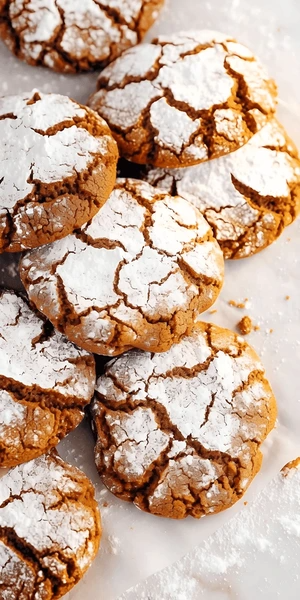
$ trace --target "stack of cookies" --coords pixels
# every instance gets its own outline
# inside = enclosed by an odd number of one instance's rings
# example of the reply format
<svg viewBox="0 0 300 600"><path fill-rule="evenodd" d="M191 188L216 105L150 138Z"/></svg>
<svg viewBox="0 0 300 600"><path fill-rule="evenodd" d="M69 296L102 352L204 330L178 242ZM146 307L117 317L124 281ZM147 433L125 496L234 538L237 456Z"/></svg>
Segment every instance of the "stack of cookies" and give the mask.
<svg viewBox="0 0 300 600"><path fill-rule="evenodd" d="M136 14L119 12L124 2L86 2L88 10L61 0L44 7L33 1L0 3L0 33L17 57L64 72L75 72L108 65L100 74L96 90L86 107L62 95L34 92L0 98L0 252L23 252L19 273L28 296L4 289L0 294L0 466L12 468L0 481L0 591L13 588L11 573L24 573L27 598L59 598L79 580L98 550L101 530L98 510L90 482L82 473L62 461L53 449L62 438L79 424L87 407L96 440L95 461L102 481L113 494L154 515L180 519L190 515L197 518L228 508L242 496L262 464L261 444L276 423L276 402L257 354L242 338L231 331L201 321L201 314L212 306L222 289L225 259L246 257L268 247L300 211L300 161L295 147L276 118L276 86L252 53L229 36L209 31L180 33L135 46L152 22L161 0L137 2ZM95 354L104 358L96 384ZM37 533L32 524L36 515L45 528ZM122 156L116 181L118 155Z"/></svg>

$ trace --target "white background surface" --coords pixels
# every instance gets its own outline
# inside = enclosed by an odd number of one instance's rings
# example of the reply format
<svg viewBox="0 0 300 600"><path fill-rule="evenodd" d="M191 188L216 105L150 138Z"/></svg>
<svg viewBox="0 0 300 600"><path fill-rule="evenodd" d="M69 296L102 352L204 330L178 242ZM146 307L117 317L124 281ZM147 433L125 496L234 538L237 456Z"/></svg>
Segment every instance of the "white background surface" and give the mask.
<svg viewBox="0 0 300 600"><path fill-rule="evenodd" d="M205 315L205 319L233 329L244 314L248 314L261 329L247 337L262 358L278 401L279 423L264 447L265 458L263 468L250 489L246 498L249 502L288 460L300 455L300 393L299 388L300 352L300 220L284 232L279 241L262 253L248 259L227 263L225 283L221 296L215 306L217 314ZM190 518L182 522L167 521L140 512L132 506L117 500L101 487L93 463L93 441L87 424L83 424L60 445L60 452L64 458L84 469L94 482L102 513L104 532L101 551L94 564L82 582L68 596L68 600L114 600L129 587L176 560L199 543L244 506L241 502L225 513L196 521ZM280 118L295 141L300 147L300 0L168 0L160 18L148 37L182 29L210 28L228 33L247 45L260 57L279 84L280 103L279 112ZM0 94L22 93L36 87L43 91L64 93L84 103L95 86L96 74L73 76L61 76L45 69L32 68L14 58L4 46L0 44ZM228 306L229 299L240 301L247 297L252 305L245 311ZM0 270L6 267L3 255L0 259ZM293 586L293 573L286 587ZM264 564L259 566L263 578Z"/></svg>

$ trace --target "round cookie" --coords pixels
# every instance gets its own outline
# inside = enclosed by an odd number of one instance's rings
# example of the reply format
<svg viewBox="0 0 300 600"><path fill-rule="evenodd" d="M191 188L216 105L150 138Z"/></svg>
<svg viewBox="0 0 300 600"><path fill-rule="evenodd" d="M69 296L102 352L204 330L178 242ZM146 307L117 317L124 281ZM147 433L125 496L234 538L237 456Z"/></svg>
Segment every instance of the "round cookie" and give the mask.
<svg viewBox="0 0 300 600"><path fill-rule="evenodd" d="M110 491L123 500L131 501L139 508L156 515L178 519L191 515L196 518L228 508L241 497L261 466L262 457L260 445L274 426L276 417L276 402L269 384L264 376L264 369L252 348L233 332L207 323L197 323L192 333L164 354L152 354L134 350L108 363L102 376L97 381L95 398L91 406L96 440L95 453L96 465L103 481Z"/></svg>
<svg viewBox="0 0 300 600"><path fill-rule="evenodd" d="M63 437L80 423L84 416L84 408L89 402L93 394L95 381L95 366L93 357L83 350L79 349L54 330L51 324L32 310L23 298L10 291L0 291L0 467L10 467L37 457L56 445Z"/></svg>
<svg viewBox="0 0 300 600"><path fill-rule="evenodd" d="M16 252L39 246L64 237L89 220L97 212L107 199L114 186L116 174L116 165L118 153L116 144L107 125L96 113L64 96L53 94L44 94L34 91L28 94L0 98L0 251Z"/></svg>
<svg viewBox="0 0 300 600"><path fill-rule="evenodd" d="M59 72L74 73L103 67L118 56L126 49L138 43L155 20L164 0L0 0L0 35L6 44L16 56L32 65L42 65Z"/></svg>
<svg viewBox="0 0 300 600"><path fill-rule="evenodd" d="M103 208L90 222L74 235L53 244L28 253L21 262L21 278L31 300L50 320L61 331L70 339L87 350L104 355L117 355L133 347L156 352L167 350L189 332L196 317L213 304L219 294L223 280L223 256L209 226L198 210L184 199L160 192L147 183L131 179L119 179L113 192Z"/></svg>
<svg viewBox="0 0 300 600"><path fill-rule="evenodd" d="M150 44L142 44L127 51L100 74L98 81L98 91L89 99L89 105L107 120L118 143L121 155L133 162L168 168L190 166L231 152L244 145L267 121L274 112L276 104L276 86L250 51L228 36L210 31L200 31L174 34L157 38Z"/></svg>
<svg viewBox="0 0 300 600"><path fill-rule="evenodd" d="M98 506L94 496L94 489L88 478L79 470L64 462L54 451L49 454L14 468L0 479L0 597L4 600L57 600L69 591L80 580L91 564L98 551L101 534L101 526Z"/></svg>
<svg viewBox="0 0 300 600"><path fill-rule="evenodd" d="M300 211L300 161L296 147L276 119L272 119L245 145L235 152L223 157L185 169L165 170L151 167L140 172L140 176L151 184L171 193L180 195L194 204L202 213L209 223L227 259L243 258L261 251L276 240L284 228L294 220Z"/></svg>

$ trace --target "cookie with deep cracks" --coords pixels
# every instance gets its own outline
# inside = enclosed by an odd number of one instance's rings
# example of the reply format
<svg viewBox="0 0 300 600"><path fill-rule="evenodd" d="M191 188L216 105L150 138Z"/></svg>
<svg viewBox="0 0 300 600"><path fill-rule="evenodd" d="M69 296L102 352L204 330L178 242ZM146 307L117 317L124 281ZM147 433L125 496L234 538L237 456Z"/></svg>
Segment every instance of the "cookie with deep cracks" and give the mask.
<svg viewBox="0 0 300 600"><path fill-rule="evenodd" d="M274 113L276 105L276 87L252 52L229 36L211 31L200 31L161 36L151 43L139 45L125 52L99 75L97 90L89 99L89 105L107 120L118 143L120 154L133 162L167 168L186 167L235 151L246 143L268 120Z"/></svg>
<svg viewBox="0 0 300 600"><path fill-rule="evenodd" d="M240 149L226 156L184 169L163 169L147 167L140 169L139 176L153 185L170 193L178 194L190 201L200 210L209 223L227 259L244 258L263 250L277 239L285 227L294 221L300 211L300 161L297 149L279 122L275 118L270 121ZM127 165L122 166L126 171Z"/></svg>
<svg viewBox="0 0 300 600"><path fill-rule="evenodd" d="M115 183L118 152L116 144L106 123L96 113L64 96L56 94L44 94L34 91L28 94L0 98L0 252L15 252L39 246L64 237L89 220L97 212L107 199Z"/></svg>
<svg viewBox="0 0 300 600"><path fill-rule="evenodd" d="M94 496L94 489L90 481L80 470L69 465L60 458L55 451L12 469L0 479L0 598L10 600L58 600L78 583L97 554L101 535L101 525L98 505Z"/></svg>
<svg viewBox="0 0 300 600"><path fill-rule="evenodd" d="M269 384L265 377L264 369L253 349L240 337L228 330L200 321L189 336L163 354L154 354L133 350L111 361L106 365L104 374L97 381L95 398L91 406L96 441L95 452L96 465L103 482L117 497L134 503L138 508L156 515L178 519L184 518L190 515L197 518L226 509L241 497L260 468L262 459L261 444L275 424L276 414L276 402Z"/></svg>
<svg viewBox="0 0 300 600"><path fill-rule="evenodd" d="M61 331L71 340L87 350L104 355L117 355L133 347L156 352L164 352L188 333L196 317L212 305L219 293L223 282L223 256L207 222L193 205L180 197L173 197L152 187L147 183L130 179L120 179L106 204L88 224L65 239L27 253L21 262L21 278L31 300L50 320Z"/></svg>
<svg viewBox="0 0 300 600"><path fill-rule="evenodd" d="M116 58L126 49L138 43L155 20L165 0L94 0L0 0L0 36L12 52L19 58L32 65L41 65L59 72L74 73L103 67Z"/></svg>
<svg viewBox="0 0 300 600"><path fill-rule="evenodd" d="M37 457L53 447L68 433L80 423L84 416L84 408L90 401L93 394L95 381L95 366L93 356L75 346L57 331L53 327L43 316L36 313L22 297L11 291L0 291L0 467L10 467Z"/></svg>

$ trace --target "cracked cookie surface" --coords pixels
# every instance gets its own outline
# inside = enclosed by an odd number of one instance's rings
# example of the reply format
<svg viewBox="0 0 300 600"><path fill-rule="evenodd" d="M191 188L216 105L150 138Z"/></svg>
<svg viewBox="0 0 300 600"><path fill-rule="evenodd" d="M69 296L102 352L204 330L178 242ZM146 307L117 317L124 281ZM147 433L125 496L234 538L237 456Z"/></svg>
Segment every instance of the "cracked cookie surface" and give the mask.
<svg viewBox="0 0 300 600"><path fill-rule="evenodd" d="M133 162L168 168L190 166L233 151L245 144L267 121L274 112L276 103L276 87L261 65L249 50L226 35L210 31L181 33L157 38L150 44L142 44L127 51L100 74L98 81L98 91L89 99L89 105L108 121L119 147L121 155Z"/></svg>
<svg viewBox="0 0 300 600"><path fill-rule="evenodd" d="M44 94L34 91L29 94L1 97L0 103L0 252L8 251L15 252L39 246L64 237L89 220L103 205L113 188L116 176L117 146L105 121L89 109L78 104L67 97L56 94Z"/></svg>
<svg viewBox="0 0 300 600"><path fill-rule="evenodd" d="M91 355L75 346L54 329L46 319L34 312L23 298L10 291L0 291L0 467L10 467L37 457L56 445L65 435L80 423L84 415L84 408L89 402L93 394L95 379L95 368L94 359Z"/></svg>
<svg viewBox="0 0 300 600"><path fill-rule="evenodd" d="M119 179L109 199L98 214L75 234L46 247L29 252L21 262L21 278L31 300L44 313L57 328L78 345L98 354L111 355L119 354L132 347L153 351L164 351L188 333L196 317L212 305L219 293L223 282L223 256L210 228L198 209L184 199L160 192L147 183L131 179Z"/></svg>
<svg viewBox="0 0 300 600"><path fill-rule="evenodd" d="M138 43L155 20L164 0L0 0L0 35L6 44L16 56L32 65L42 65L59 72L74 73L103 67L116 58L126 49Z"/></svg>
<svg viewBox="0 0 300 600"><path fill-rule="evenodd" d="M101 534L101 526L98 506L94 496L94 488L84 473L64 462L54 451L49 454L14 468L0 479L0 597L4 600L57 600L69 591L82 577L95 557L98 550Z"/></svg>
<svg viewBox="0 0 300 600"><path fill-rule="evenodd" d="M276 119L272 119L245 145L235 152L223 157L185 169L167 170L147 167L139 175L151 184L170 193L178 194L190 201L200 210L209 223L227 259L243 258L261 251L277 239L285 227L296 218L300 210L300 160L296 147Z"/></svg>
<svg viewBox="0 0 300 600"><path fill-rule="evenodd" d="M95 398L91 406L96 440L95 453L96 465L105 485L119 498L132 502L141 509L156 515L179 519L190 515L197 518L226 509L241 497L260 467L262 458L260 445L274 426L276 417L276 402L269 384L265 378L263 367L253 349L231 331L206 323L197 323L192 333L164 354L152 354L133 350L107 364L104 373L97 381Z"/></svg>

